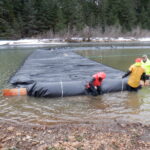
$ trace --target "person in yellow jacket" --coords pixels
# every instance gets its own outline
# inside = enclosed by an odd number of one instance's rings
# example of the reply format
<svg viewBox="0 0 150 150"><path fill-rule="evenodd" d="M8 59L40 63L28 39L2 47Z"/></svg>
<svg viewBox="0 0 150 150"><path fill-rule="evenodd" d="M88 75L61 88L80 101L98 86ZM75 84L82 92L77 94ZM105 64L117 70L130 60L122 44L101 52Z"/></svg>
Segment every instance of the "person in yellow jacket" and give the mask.
<svg viewBox="0 0 150 150"><path fill-rule="evenodd" d="M129 75L128 81L127 84L127 90L129 91L133 91L137 92L139 88L140 89L141 88L140 81L142 76L144 79L145 74L145 70L142 66L142 61L141 63L142 59L140 58L138 58L136 59L134 64L130 66L129 71L122 76L122 78L127 77Z"/></svg>
<svg viewBox="0 0 150 150"><path fill-rule="evenodd" d="M142 66L145 70L146 76L145 74L145 78L142 78L141 83L146 86L150 85L150 80L149 82L150 76L150 61L147 56L148 55L143 55L142 58Z"/></svg>

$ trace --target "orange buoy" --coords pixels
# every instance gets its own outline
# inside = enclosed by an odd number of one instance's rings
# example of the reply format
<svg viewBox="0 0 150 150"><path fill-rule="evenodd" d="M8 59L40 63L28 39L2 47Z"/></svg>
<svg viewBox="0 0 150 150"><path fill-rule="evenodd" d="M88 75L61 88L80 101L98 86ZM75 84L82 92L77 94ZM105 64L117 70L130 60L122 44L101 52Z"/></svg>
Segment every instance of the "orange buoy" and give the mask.
<svg viewBox="0 0 150 150"><path fill-rule="evenodd" d="M13 89L4 89L2 90L3 96L16 96L23 95L27 95L27 89L25 88L15 88Z"/></svg>

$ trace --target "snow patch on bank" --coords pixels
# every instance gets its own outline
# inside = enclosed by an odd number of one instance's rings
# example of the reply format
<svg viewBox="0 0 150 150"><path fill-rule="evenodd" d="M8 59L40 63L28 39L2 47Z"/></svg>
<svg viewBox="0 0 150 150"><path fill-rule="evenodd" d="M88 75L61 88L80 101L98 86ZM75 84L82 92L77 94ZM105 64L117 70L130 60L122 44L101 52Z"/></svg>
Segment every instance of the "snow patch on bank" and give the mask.
<svg viewBox="0 0 150 150"><path fill-rule="evenodd" d="M138 40L142 42L149 42L150 41L150 37L146 37L148 38L139 38Z"/></svg>
<svg viewBox="0 0 150 150"><path fill-rule="evenodd" d="M52 44L66 44L66 42L62 40L58 39L21 39L19 40L0 40L0 46L3 45L11 45L9 46L13 45L17 46L18 45L42 45L49 44L47 45Z"/></svg>
<svg viewBox="0 0 150 150"><path fill-rule="evenodd" d="M70 42L89 42L87 41L94 42L131 42L135 41L144 42L150 42L150 37L142 38L143 37L139 38L130 37L126 38L122 37L114 38L105 37L101 38L103 37L86 38L76 37L71 37L73 38L65 39L59 39L61 38L53 39L28 39L12 40L0 40L0 46L8 45L12 46L27 45L51 45L66 44Z"/></svg>

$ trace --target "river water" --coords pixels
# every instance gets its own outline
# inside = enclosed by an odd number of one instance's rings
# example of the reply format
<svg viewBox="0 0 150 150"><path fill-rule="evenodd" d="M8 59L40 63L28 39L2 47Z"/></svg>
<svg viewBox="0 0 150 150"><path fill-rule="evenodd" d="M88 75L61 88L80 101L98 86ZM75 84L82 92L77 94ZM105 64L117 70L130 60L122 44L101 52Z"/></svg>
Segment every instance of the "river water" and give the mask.
<svg viewBox="0 0 150 150"><path fill-rule="evenodd" d="M43 124L47 125L70 122L71 123L86 123L84 122L98 123L102 120L112 120L116 119L125 120L131 122L140 122L148 124L150 121L150 87L145 87L137 93L121 92L106 94L99 96L95 97L89 96L80 96L61 98L46 98L36 98L25 96L3 97L1 93L0 98L0 119L6 121L36 124ZM132 46L124 45L120 47L111 45L104 45L106 46L92 44L90 45L76 45L76 44L70 47L70 45L63 46L63 48L68 49L73 48L71 49L77 50L79 54L112 67L116 68L120 70L126 71L131 64L134 63L134 59L144 54L148 54L150 57L150 46L145 46L137 47L136 45ZM48 46L43 48L39 47L6 47L0 48L0 89L10 87L8 80L17 70L23 63L27 56L31 54L34 50L41 49L56 49L58 46Z"/></svg>

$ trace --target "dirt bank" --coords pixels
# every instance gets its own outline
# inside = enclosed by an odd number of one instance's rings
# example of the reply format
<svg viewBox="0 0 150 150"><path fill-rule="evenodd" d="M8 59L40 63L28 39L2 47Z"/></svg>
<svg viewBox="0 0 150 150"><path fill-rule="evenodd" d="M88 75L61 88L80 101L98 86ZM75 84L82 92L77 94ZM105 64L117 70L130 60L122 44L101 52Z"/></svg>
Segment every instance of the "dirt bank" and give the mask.
<svg viewBox="0 0 150 150"><path fill-rule="evenodd" d="M139 123L130 123L114 121L109 123L102 122L101 124L91 124L87 123L83 124L63 124L50 126L30 125L25 125L13 123L0 122L0 149L3 150L61 150L150 150L150 125L143 125Z"/></svg>

